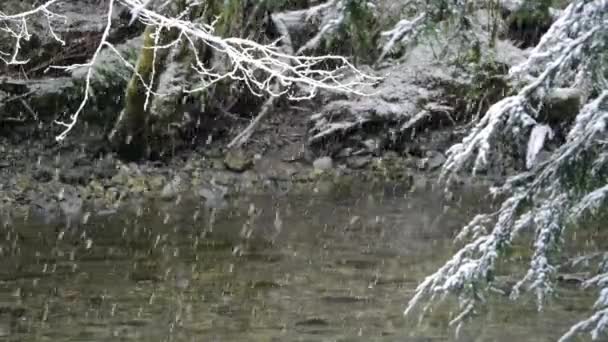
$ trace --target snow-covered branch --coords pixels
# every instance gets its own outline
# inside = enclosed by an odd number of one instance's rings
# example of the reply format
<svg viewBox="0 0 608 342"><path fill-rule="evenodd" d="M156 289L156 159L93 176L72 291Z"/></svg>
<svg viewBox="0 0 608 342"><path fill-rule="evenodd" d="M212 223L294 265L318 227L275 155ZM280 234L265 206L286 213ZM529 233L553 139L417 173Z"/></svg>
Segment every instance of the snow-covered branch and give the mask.
<svg viewBox="0 0 608 342"><path fill-rule="evenodd" d="M387 42L383 45L381 53L377 60L378 63L383 60L390 51L394 49L395 45L399 43L406 43L412 41L420 33L427 15L425 11L411 20L405 19L400 20L392 29L381 33L382 37L388 37Z"/></svg>
<svg viewBox="0 0 608 342"><path fill-rule="evenodd" d="M502 186L492 189L493 194L506 196L499 209L494 212L477 216L458 235L459 240L472 239L443 266L419 285L405 312L410 313L423 304L425 308L450 293L457 293L464 311L456 317L461 318L473 312L470 306L479 304L494 281L495 266L502 254L522 231L534 231L531 257L528 269L523 278L512 287L511 298L517 298L523 291L535 293L538 303L538 309L542 309L545 298L553 292L557 266L554 253L562 250L564 230L584 223L586 219L605 209L608 202L608 188L605 177L608 172L608 156L605 151L608 144L608 91L605 87L599 93L587 91L585 98L590 99L578 112L563 144L549 155L547 159L508 179ZM601 0L589 1L577 1L569 5L535 49L526 62L510 70L511 77L529 82L516 95L508 97L494 104L467 137L449 150L449 156L442 172L443 179L449 180L458 172L471 167L474 173L488 166L492 159L500 160L499 152L501 145L526 142L521 137L531 127L539 124L538 105L553 87L575 86L581 72L597 66L596 54L607 54L608 22L608 2ZM589 331L594 339L599 339L608 327L606 277L604 272L589 282L603 289L590 317L574 326L562 337L564 341L583 331ZM538 153L536 143L531 143L534 153ZM606 74L605 64L600 71Z"/></svg>
<svg viewBox="0 0 608 342"><path fill-rule="evenodd" d="M12 53L5 52L0 50L0 60L9 65L20 65L27 64L30 60L20 60L18 57L20 52L22 40L28 41L31 36L28 30L28 21L29 17L39 14L43 14L47 19L49 26L49 31L54 38L63 45L66 43L58 37L55 33L52 26L51 19L55 17L63 17L49 10L50 6L61 0L51 0L31 10L16 14L8 15L0 11L0 24L2 24L0 31L2 31L13 37L15 41ZM6 59L1 55L10 56L10 59Z"/></svg>
<svg viewBox="0 0 608 342"><path fill-rule="evenodd" d="M68 122L56 120L56 123L65 127L65 129L55 138L59 141L63 140L76 124L79 116L83 111L88 101L90 94L91 80L94 68L97 58L104 47L109 44L108 39L112 22L112 17L114 6L114 0L110 0L108 5L107 22L101 38L101 42L97 47L89 62L85 64L76 64L68 66L50 66L53 68L67 70L72 70L76 68L83 67L87 67L87 73L85 79L85 86L83 99L78 108L73 114L71 114Z"/></svg>
<svg viewBox="0 0 608 342"><path fill-rule="evenodd" d="M382 32L381 35L384 39L384 43L381 47L381 51L376 61L376 64L382 62L391 51L395 50L397 46L403 46L414 42L419 35L427 28L437 29L435 28L442 23L453 19L458 18L457 22L463 22L470 12L470 8L474 8L470 2L461 0L449 1L427 1L413 0L406 3L405 7L416 13L409 18L400 19L390 30ZM460 26L456 31L460 31Z"/></svg>
<svg viewBox="0 0 608 342"><path fill-rule="evenodd" d="M600 153L606 146L608 115L608 89L581 110L568 136L567 142L554 152L551 158L534 169L511 178L502 186L492 190L497 194L506 193L511 195L496 212L477 216L457 235L459 240L472 236L473 240L460 249L447 263L419 285L405 312L409 314L422 304L427 303L424 307L450 293L459 293L462 303L478 303L483 294L492 284L496 263L501 254L522 231L533 229L535 233L533 252L527 274L512 288L511 297L517 299L522 289L535 292L540 310L546 296L552 293L556 267L552 262L551 254L562 245L563 231L568 224L582 223L583 213L596 212L607 204L608 190L603 176L608 169L608 160ZM584 174L577 176L586 179L591 188L573 191L572 168L587 162L594 166L588 170L575 170ZM592 322L602 329L606 327L600 318L605 316L605 307L595 307L598 311L589 319L574 327L573 331L587 330ZM604 286L608 284L605 276L595 283ZM602 169L603 173L596 173L598 168ZM593 184L600 184L596 189Z"/></svg>
<svg viewBox="0 0 608 342"><path fill-rule="evenodd" d="M318 48L324 38L334 33L343 23L345 19L345 1L341 0L331 0L327 2L313 7L305 11L305 16L304 20L307 22L315 20L320 22L319 25L320 29L316 34L301 47L298 49L297 54L301 55L307 52Z"/></svg>
<svg viewBox="0 0 608 342"><path fill-rule="evenodd" d="M266 45L247 39L236 37L221 37L214 32L214 23L199 23L184 19L184 13L174 16L164 14L157 8L148 7L146 1L138 0L109 0L107 10L107 25L95 52L88 63L57 67L64 70L71 70L84 67L88 69L83 99L77 111L71 115L67 122L56 121L66 127L56 140L63 140L73 128L89 99L90 78L99 52L106 48L117 51L107 39L112 25L112 13L114 6L119 4L137 13L136 18L145 24L158 28L155 39L161 30L178 31L178 40L187 41L195 57L192 67L198 76L197 85L184 91L188 93L204 91L214 84L227 79L244 82L250 92L258 96L284 96L295 101L312 98L321 89L366 95L358 89L363 86L376 82L376 78L368 76L357 69L345 57L332 55L316 56L296 56L283 52L278 46L278 42ZM29 11L12 15L0 14L0 22L21 20L20 31L9 31L15 42L15 50L8 62L14 64L28 62L18 60L20 39L27 39L27 20L34 15L49 15L49 8L62 0L51 0L40 6ZM227 61L228 70L221 70L205 65L198 56L196 46L205 45L213 49L215 54ZM145 84L148 97L162 95L154 92L151 84ZM339 67L333 70L324 69L323 65L330 60ZM302 91L294 93L292 85L299 85ZM356 76L346 80L342 76L346 73ZM153 46L154 50L167 48L170 46ZM277 88L273 87L276 81L281 85ZM59 40L57 36L51 30L51 34Z"/></svg>
<svg viewBox="0 0 608 342"><path fill-rule="evenodd" d="M530 83L515 95L506 98L492 105L470 134L448 151L448 158L442 174L443 179L471 166L474 174L486 168L490 162L490 158L500 159L499 147L521 139L521 135L529 132L531 127L537 124L538 109L533 106L533 99L542 100L551 88L557 87L572 79L572 75L589 67L586 63L595 62L594 54L606 49L606 39L608 35L608 19L606 15L606 2L601 0L594 1L578 1L572 4L565 10L562 18L558 19L524 63L511 69L509 74L513 77L526 74Z"/></svg>

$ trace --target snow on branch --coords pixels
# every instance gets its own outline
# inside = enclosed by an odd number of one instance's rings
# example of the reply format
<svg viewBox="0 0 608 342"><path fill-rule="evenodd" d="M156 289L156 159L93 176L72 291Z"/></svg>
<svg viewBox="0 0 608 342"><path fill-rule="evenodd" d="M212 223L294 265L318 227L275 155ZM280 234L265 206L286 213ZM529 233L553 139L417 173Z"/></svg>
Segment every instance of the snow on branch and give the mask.
<svg viewBox="0 0 608 342"><path fill-rule="evenodd" d="M394 48L397 43L406 43L412 41L420 33L427 15L425 11L411 20L405 19L401 19L391 30L380 33L382 37L388 37L387 41L383 46L380 55L375 63L381 62Z"/></svg>
<svg viewBox="0 0 608 342"><path fill-rule="evenodd" d="M28 31L28 18L35 15L40 14L44 15L47 19L50 33L54 38L56 40L64 46L65 42L61 38L56 35L51 24L51 20L56 17L63 18L65 23L65 17L57 14L48 9L50 6L61 0L51 0L31 10L16 14L8 15L0 11L0 24L2 24L0 30L8 34L15 39L12 53L5 52L0 50L0 60L9 65L20 65L27 64L30 60L20 60L18 57L20 52L22 40L28 41L31 36ZM10 56L8 60L1 55Z"/></svg>
<svg viewBox="0 0 608 342"><path fill-rule="evenodd" d="M593 1L576 1L569 5L541 39L538 45L531 51L530 56L524 63L514 67L510 70L510 74L514 77L527 78L534 78L539 76L542 72L544 68L554 60L558 59L563 49L579 37L590 31L596 31L601 30L604 35L606 28L606 12L608 12L608 2L601 0ZM595 44L600 43L596 39Z"/></svg>
<svg viewBox="0 0 608 342"><path fill-rule="evenodd" d="M192 66L199 78L197 87L185 90L189 93L203 91L223 80L229 79L244 82L250 92L258 96L285 96L293 100L302 100L314 97L319 89L325 89L361 95L367 95L359 90L364 86L375 83L378 79L367 75L357 69L345 57L332 55L316 56L296 56L285 53L278 46L277 42L267 45L239 37L222 37L215 34L214 23L199 23L184 19L184 13L174 17L163 14L159 9L149 8L147 0L107 0L107 22L104 32L95 52L87 63L67 66L52 66L51 68L70 70L83 67L88 69L83 98L76 112L70 115L68 121L55 121L66 128L57 137L58 142L63 140L76 124L89 99L91 78L98 55L106 47L117 53L116 48L107 40L112 26L112 16L115 5L120 4L131 10L140 22L158 28L157 33L161 30L177 30L179 39L189 42L190 47L196 58ZM48 8L62 0L49 0L44 4L29 11L11 15L0 13L0 23L20 21L19 30L7 30L8 26L1 28L9 33L15 39L15 48L9 59L1 59L8 64L22 64L27 62L18 59L20 39L28 39L27 28L27 20L36 15L54 16ZM218 70L207 66L200 60L195 47L201 43L210 47L228 62L229 70ZM323 69L323 65L330 60L341 67L332 70ZM162 96L155 93L151 84L143 84L148 89L147 96ZM294 92L292 85L301 86L301 92ZM153 46L156 51L170 46ZM53 32L51 27L50 32L56 40L61 41ZM346 80L344 74L355 75ZM276 82L282 87L273 87ZM9 55L3 51L1 55ZM143 77L138 77L143 83Z"/></svg>
<svg viewBox="0 0 608 342"><path fill-rule="evenodd" d="M510 195L496 212L476 216L456 238L460 240L472 236L472 240L462 248L443 266L419 285L405 312L408 314L425 302L423 313L433 303L451 293L458 293L462 305L469 315L473 310L468 306L479 304L484 294L492 285L495 266L502 252L513 243L515 237L525 230L534 230L533 254L526 275L511 289L511 298L516 299L523 290L535 292L539 307L542 311L544 299L553 293L553 283L557 269L551 256L561 248L565 227L583 223L585 213L596 213L606 208L608 203L608 187L605 183L605 175L608 170L608 160L602 153L607 146L608 102L608 89L585 105L578 114L565 143L551 155L549 159L531 170L512 177L501 187L493 189L493 193ZM564 336L564 340L576 332L591 330L592 338L608 327L605 300L608 296L608 292L603 292L595 307L596 312L588 319L576 325ZM608 277L604 274L587 282L608 287ZM586 169L580 165L593 165ZM467 315L458 315L460 320Z"/></svg>
<svg viewBox="0 0 608 342"><path fill-rule="evenodd" d="M574 338L579 334L583 332L589 332L594 341L607 336L608 328L608 273L602 273L584 282L583 287L587 288L592 286L596 286L601 288L599 296L593 306L596 311L590 317L575 324L560 338L559 342L565 342Z"/></svg>
<svg viewBox="0 0 608 342"><path fill-rule="evenodd" d="M531 82L517 93L496 103L489 108L486 114L463 140L448 150L448 159L443 169L442 179L448 179L461 170L471 167L474 175L488 166L491 157L500 159L498 147L517 140L527 129L536 124L537 109L532 106L532 99L543 99L550 89L564 83L580 70L587 70L587 63L595 62L594 54L605 50L608 33L607 2L603 0L579 1L568 6L561 18L557 20L525 62L511 69L509 74L514 77L525 73Z"/></svg>
<svg viewBox="0 0 608 342"><path fill-rule="evenodd" d="M330 0L325 3L312 7L305 11L305 16L304 20L307 22L317 20L321 22L319 26L320 28L318 32L302 46L298 50L296 54L301 55L307 52L315 49L319 47L324 38L336 32L343 23L344 23L346 15L346 5L344 0Z"/></svg>
<svg viewBox="0 0 608 342"><path fill-rule="evenodd" d="M432 25L449 20L453 18L464 18L468 13L470 7L470 3L464 0L446 1L442 2L436 1L428 1L412 0L405 5L417 13L412 18L402 19L395 24L392 29L382 32L381 36L385 38L385 43L381 48L381 52L375 63L377 64L383 61L390 52L398 45L405 45L414 41L421 33L424 30Z"/></svg>
<svg viewBox="0 0 608 342"><path fill-rule="evenodd" d="M608 90L604 89L598 93L586 95L593 98L579 110L563 144L546 160L523 172L508 179L502 186L491 189L494 195L507 195L499 209L494 212L477 216L458 235L458 239L472 238L446 264L424 280L418 287L404 313L410 314L423 304L423 313L450 293L458 295L462 310L456 318L455 324L474 312L473 307L483 302L484 296L493 285L495 266L501 255L522 231L534 231L533 252L527 272L512 288L511 297L516 299L523 291L535 293L540 311L546 297L553 293L556 268L555 252L561 251L565 228L583 224L588 217L605 210L608 204L608 187L605 182L608 171L608 155L605 151L608 146ZM539 44L526 62L510 70L510 75L517 78L524 74L528 83L516 95L508 97L494 104L467 137L450 149L441 177L449 181L457 172L471 168L474 174L488 165L492 158L496 158L500 146L515 141L528 128L537 124L537 111L533 100L542 100L546 93L554 87L574 83L582 71L588 70L590 63L597 63L596 55L607 53L608 24L607 12L608 4L605 0L579 1L570 4ZM594 339L600 338L608 328L608 290L602 290L591 317L573 326L563 337L563 342L584 331L589 331ZM597 285L605 288L608 282L605 273ZM603 74L608 70L600 69Z"/></svg>

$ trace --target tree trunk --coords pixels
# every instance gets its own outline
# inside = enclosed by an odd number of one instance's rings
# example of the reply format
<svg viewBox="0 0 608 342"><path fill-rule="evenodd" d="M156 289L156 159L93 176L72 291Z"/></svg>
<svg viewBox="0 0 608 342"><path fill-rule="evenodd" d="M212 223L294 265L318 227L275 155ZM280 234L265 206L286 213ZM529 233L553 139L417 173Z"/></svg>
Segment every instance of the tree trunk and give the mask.
<svg viewBox="0 0 608 342"><path fill-rule="evenodd" d="M203 41L195 41L196 49L192 49L186 39L174 45L170 50L158 49L154 60L154 39L150 34L155 32L156 27L148 27L145 32L144 45L140 53L134 74L126 89L124 108L109 137L112 146L122 159L133 160L171 155L175 147L182 144L183 133L192 128L187 126L200 121L195 115L205 115L222 110L239 113L253 113L265 100L248 93L245 86L234 84L232 80L225 80L199 94L185 94L183 89L205 82L204 76L196 73L191 66L197 53L200 61L208 67L217 70L230 69L230 62ZM266 13L264 4L241 0L209 0L200 5L190 7L189 21L209 24L218 18L214 33L225 37L229 36L244 37L257 41L263 41L266 33L261 30ZM162 45L169 43L178 37L178 32L174 30L163 30L157 44ZM187 1L181 1L173 5L168 16L177 14L186 8ZM151 95L146 106L147 89L139 77L154 90L166 95L155 97ZM186 107L191 110L186 116Z"/></svg>
<svg viewBox="0 0 608 342"><path fill-rule="evenodd" d="M153 69L154 50L149 48L155 44L152 34L154 31L154 27L148 26L144 33L144 42L136 66L136 70L129 82L126 89L124 107L109 137L114 150L123 158L130 160L136 160L144 157L147 152L148 143L147 138L147 114L145 108L146 96L147 90L142 81L153 87L152 77ZM138 74L143 79L139 80Z"/></svg>

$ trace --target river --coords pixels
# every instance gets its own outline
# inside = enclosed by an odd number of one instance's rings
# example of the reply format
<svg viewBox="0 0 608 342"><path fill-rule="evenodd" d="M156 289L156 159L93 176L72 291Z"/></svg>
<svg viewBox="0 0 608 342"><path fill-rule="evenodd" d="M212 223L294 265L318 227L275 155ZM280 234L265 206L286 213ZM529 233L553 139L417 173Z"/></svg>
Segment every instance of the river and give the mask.
<svg viewBox="0 0 608 342"><path fill-rule="evenodd" d="M539 314L532 300L514 303L501 296L491 299L491 305L456 336L446 325L450 309L439 309L419 324L403 317L403 311L417 284L450 256L454 232L485 204L485 198L474 192L464 194L459 205L448 205L441 194L433 191L387 192L380 194L362 193L341 198L334 196L259 195L234 197L226 208L210 209L191 201L149 203L108 216L91 215L86 222L66 228L62 222L46 223L36 219L14 220L2 227L0 279L0 340L11 341L507 341L553 341L563 333L571 323L584 316L591 300L573 288L560 288L561 299Z"/></svg>

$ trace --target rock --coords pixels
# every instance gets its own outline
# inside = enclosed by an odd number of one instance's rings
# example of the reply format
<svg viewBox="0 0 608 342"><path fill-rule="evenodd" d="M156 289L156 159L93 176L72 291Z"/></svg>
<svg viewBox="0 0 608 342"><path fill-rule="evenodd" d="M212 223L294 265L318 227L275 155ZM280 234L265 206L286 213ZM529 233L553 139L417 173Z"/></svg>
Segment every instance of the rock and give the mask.
<svg viewBox="0 0 608 342"><path fill-rule="evenodd" d="M121 194L119 190L115 187L110 187L105 191L104 200L108 203L114 206L116 202L120 200Z"/></svg>
<svg viewBox="0 0 608 342"><path fill-rule="evenodd" d="M87 166L92 166L92 162L91 159L85 156L80 156L74 160L74 166L78 167Z"/></svg>
<svg viewBox="0 0 608 342"><path fill-rule="evenodd" d="M454 124L459 118L460 99L466 96L480 97L482 92L488 101L494 102L494 95L501 97L508 84L501 76L510 67L526 60L526 53L506 39L491 39L489 23L493 23L497 14L479 10L474 13L469 32L473 39L456 46L445 41L446 49L438 59L430 42L422 42L411 48L395 48L392 55L396 57L403 53L403 57L397 62L388 63L386 69L370 71L371 76L375 73L383 78L370 91L369 97L349 96L329 100L321 106L315 114L311 115L308 127L308 142L312 147L331 148L333 156L350 147L357 149L362 141L378 141L380 147L367 144L367 150L373 153L387 145L401 149L405 143L413 140L426 131ZM462 62L462 50L470 42L471 61ZM450 32L442 32L441 37L455 36L458 32ZM511 0L507 7L518 8L518 4ZM485 75L481 85L477 80L480 74ZM496 18L500 30L503 26L500 18ZM495 47L489 48L489 42L495 43ZM484 66L482 74L478 66Z"/></svg>
<svg viewBox="0 0 608 342"><path fill-rule="evenodd" d="M373 153L377 152L379 149L379 144L377 140L371 139L367 139L361 143L368 152Z"/></svg>
<svg viewBox="0 0 608 342"><path fill-rule="evenodd" d="M564 274L559 274L557 278L558 281L564 283L574 285L579 285L585 282L585 280L589 278L589 274L584 273L568 274Z"/></svg>
<svg viewBox="0 0 608 342"><path fill-rule="evenodd" d="M20 174L15 177L14 182L15 188L18 192L25 193L28 189L32 188L32 184L31 180L27 175L23 174Z"/></svg>
<svg viewBox="0 0 608 342"><path fill-rule="evenodd" d="M287 181L291 180L294 175L298 172L298 168L291 163L287 163L275 158L262 158L264 159L257 160L255 164L254 171L258 174L262 176L262 178L267 178L273 180L282 180Z"/></svg>
<svg viewBox="0 0 608 342"><path fill-rule="evenodd" d="M320 171L324 171L333 168L333 161L331 157L326 156L317 159L313 162L313 166L315 170Z"/></svg>
<svg viewBox="0 0 608 342"><path fill-rule="evenodd" d="M416 167L421 170L426 170L426 169L428 165L428 158L420 158L416 160Z"/></svg>
<svg viewBox="0 0 608 342"><path fill-rule="evenodd" d="M228 170L236 172L243 172L249 169L253 166L253 161L241 148L236 150L232 150L228 151L224 158L224 164Z"/></svg>
<svg viewBox="0 0 608 342"><path fill-rule="evenodd" d="M208 158L220 158L222 157L222 153L220 149L218 148L209 148L204 151L203 155Z"/></svg>
<svg viewBox="0 0 608 342"><path fill-rule="evenodd" d="M358 156L354 157L348 158L346 162L348 167L352 168L353 169L361 169L367 166L371 161L371 156Z"/></svg>
<svg viewBox="0 0 608 342"><path fill-rule="evenodd" d="M160 197L164 200L171 200L176 197L183 185L183 181L181 176L180 175L176 175L172 180L165 185L161 191Z"/></svg>
<svg viewBox="0 0 608 342"><path fill-rule="evenodd" d="M353 154L354 149L350 147L348 147L343 149L338 153L337 157L340 158L346 158L352 156Z"/></svg>
<svg viewBox="0 0 608 342"><path fill-rule="evenodd" d="M164 185L166 180L163 176L158 175L156 176L152 176L148 179L148 183L151 191L157 191L162 190L163 186Z"/></svg>
<svg viewBox="0 0 608 342"><path fill-rule="evenodd" d="M229 188L211 182L210 184L205 184L201 185L197 192L197 195L204 199L205 207L210 208L221 209L227 207L228 203L225 198Z"/></svg>
<svg viewBox="0 0 608 342"><path fill-rule="evenodd" d="M444 155L440 152L436 151L427 151L424 158L420 158L416 160L416 167L421 170L433 171L441 167L445 163L446 159Z"/></svg>
<svg viewBox="0 0 608 342"><path fill-rule="evenodd" d="M46 167L42 167L40 168L35 170L32 175L34 179L35 180L39 182L45 183L49 182L53 179L54 171L50 168Z"/></svg>
<svg viewBox="0 0 608 342"><path fill-rule="evenodd" d="M518 10L522 7L524 1L520 0L500 0L498 3L502 10L509 14L514 12Z"/></svg>
<svg viewBox="0 0 608 342"><path fill-rule="evenodd" d="M58 203L54 200L50 200L43 198L37 198L32 201L31 211L30 212L34 217L43 220L44 224L48 224L58 219L61 210Z"/></svg>
<svg viewBox="0 0 608 342"><path fill-rule="evenodd" d="M412 181L412 191L419 190L424 190L428 188L429 182L428 176L424 175L414 175Z"/></svg>
<svg viewBox="0 0 608 342"><path fill-rule="evenodd" d="M294 324L297 326L328 326L330 322L326 319L321 317L312 317L299 321L298 321Z"/></svg>
<svg viewBox="0 0 608 342"><path fill-rule="evenodd" d="M88 181L90 176L93 172L93 169L90 167L83 167L79 168L66 170L63 170L59 175L59 179L64 183L74 185L85 185Z"/></svg>
<svg viewBox="0 0 608 342"><path fill-rule="evenodd" d="M95 163L94 172L97 177L105 179L109 179L115 176L118 171L116 167L115 162L112 157L107 157L100 160Z"/></svg>
<svg viewBox="0 0 608 342"><path fill-rule="evenodd" d="M581 90L574 88L555 88L548 93L544 100L544 105L540 112L541 121L556 124L560 124L572 121L578 113L582 103L583 93Z"/></svg>
<svg viewBox="0 0 608 342"><path fill-rule="evenodd" d="M88 184L89 192L93 195L99 197L103 196L103 194L105 191L105 189L103 185L97 180L93 180Z"/></svg>
<svg viewBox="0 0 608 342"><path fill-rule="evenodd" d="M132 177L127 184L127 186L132 193L142 194L147 192L149 189L147 178L143 176L135 176L137 177Z"/></svg>
<svg viewBox="0 0 608 342"><path fill-rule="evenodd" d="M74 190L68 191L63 191L63 189L58 195L58 200L61 211L66 220L66 227L69 228L73 226L80 219L82 212L83 204L83 200L80 194Z"/></svg>
<svg viewBox="0 0 608 342"><path fill-rule="evenodd" d="M432 171L439 168L445 163L446 159L444 155L440 152L436 151L428 151L427 154L427 170Z"/></svg>

